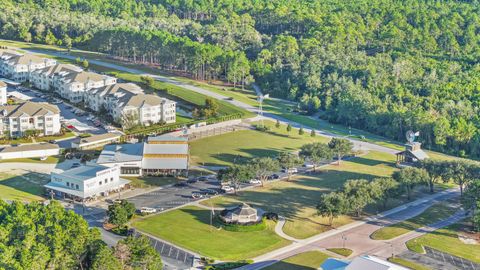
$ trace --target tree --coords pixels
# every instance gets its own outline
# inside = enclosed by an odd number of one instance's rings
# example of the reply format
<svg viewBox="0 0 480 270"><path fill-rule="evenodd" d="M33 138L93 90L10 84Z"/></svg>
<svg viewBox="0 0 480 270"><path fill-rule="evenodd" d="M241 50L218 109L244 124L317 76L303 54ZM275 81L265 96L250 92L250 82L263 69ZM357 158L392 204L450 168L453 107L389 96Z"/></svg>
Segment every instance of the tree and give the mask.
<svg viewBox="0 0 480 270"><path fill-rule="evenodd" d="M459 186L462 196L463 194L463 189L465 185L469 183L472 179L476 177L479 170L478 169L479 166L469 161L463 160L453 160L449 161L445 164L444 171L444 180L452 180Z"/></svg>
<svg viewBox="0 0 480 270"><path fill-rule="evenodd" d="M328 144L328 145L336 155L337 156L338 164L339 166L343 157L351 152L353 148L353 143L350 141L346 139L340 138L335 138L335 137L331 139L331 140Z"/></svg>
<svg viewBox="0 0 480 270"><path fill-rule="evenodd" d="M377 178L370 182L370 189L372 196L376 199L381 200L383 209L386 209L387 205L389 199L396 197L400 194L398 189L399 183L394 180L395 179L389 178Z"/></svg>
<svg viewBox="0 0 480 270"><path fill-rule="evenodd" d="M84 69L88 69L89 65L89 64L88 60L84 59L81 63L81 64Z"/></svg>
<svg viewBox="0 0 480 270"><path fill-rule="evenodd" d="M315 130L313 129L311 129L310 137L311 135L311 137L315 137L316 135Z"/></svg>
<svg viewBox="0 0 480 270"><path fill-rule="evenodd" d="M331 160L333 158L333 154L331 148L326 144L321 143L317 142L313 142L315 143L306 144L302 146L299 154L302 157L306 160L312 163L314 167L314 171L316 171L316 167L322 162Z"/></svg>
<svg viewBox="0 0 480 270"><path fill-rule="evenodd" d="M286 131L289 132L292 130L292 127L289 123L286 128Z"/></svg>
<svg viewBox="0 0 480 270"><path fill-rule="evenodd" d="M407 199L410 200L411 198L411 194L416 185L423 184L428 184L430 177L425 169L412 167L406 167L398 171L395 171L392 176L394 180L398 182L402 187L404 187L407 193Z"/></svg>
<svg viewBox="0 0 480 270"><path fill-rule="evenodd" d="M140 77L141 80L146 86L151 87L152 87L154 83L154 79L150 76L146 75Z"/></svg>
<svg viewBox="0 0 480 270"><path fill-rule="evenodd" d="M280 121L278 120L276 120L275 128L276 126L276 128L280 128Z"/></svg>
<svg viewBox="0 0 480 270"><path fill-rule="evenodd" d="M123 200L119 203L115 203L111 205L108 206L107 214L109 219L110 223L118 226L122 226L126 224L134 215L136 209L134 204L125 200Z"/></svg>
<svg viewBox="0 0 480 270"><path fill-rule="evenodd" d="M462 198L462 204L464 209L473 211L471 217L473 227L476 232L480 231L480 209L479 211L480 205L480 179L477 179L473 181L466 185L464 196Z"/></svg>
<svg viewBox="0 0 480 270"><path fill-rule="evenodd" d="M136 237L130 236L126 238L119 241L118 245L122 246L123 252L124 254L128 254L128 256L123 256L123 265L127 266L126 270L127 269L140 270L155 270L163 268L161 258L158 252L152 247L148 238L144 236Z"/></svg>
<svg viewBox="0 0 480 270"><path fill-rule="evenodd" d="M320 201L317 205L317 213L323 217L329 217L329 225L332 226L334 218L335 218L346 213L348 208L347 205L347 199L344 194L345 193L339 192L332 192L328 193L322 194Z"/></svg>
<svg viewBox="0 0 480 270"><path fill-rule="evenodd" d="M116 270L121 269L123 268L121 264L118 259L114 256L114 253L112 249L107 246L107 245L104 244L100 246L96 252L95 256L93 258L91 266L89 269L94 270Z"/></svg>
<svg viewBox="0 0 480 270"><path fill-rule="evenodd" d="M224 170L219 171L218 176L219 179L223 182L228 182L233 186L235 195L237 194L237 191L240 185L240 183L245 182L249 180L254 177L254 169L247 165L243 165L235 164L231 166Z"/></svg>
<svg viewBox="0 0 480 270"><path fill-rule="evenodd" d="M351 210L355 213L358 218L362 211L368 204L373 203L375 198L372 195L371 189L368 181L364 179L359 179L357 180L348 180L343 186L342 191L347 199Z"/></svg>
<svg viewBox="0 0 480 270"><path fill-rule="evenodd" d="M419 165L428 172L429 178L428 185L430 189L430 192L433 193L434 191L434 184L441 180L445 173L447 162L431 159L426 159L422 161L421 161Z"/></svg>
<svg viewBox="0 0 480 270"><path fill-rule="evenodd" d="M126 112L122 113L121 118L116 122L120 122L122 126L123 130L127 130L139 125L139 116L138 112L134 111L128 111L130 112Z"/></svg>
<svg viewBox="0 0 480 270"><path fill-rule="evenodd" d="M282 152L278 155L277 159L282 167L284 168L288 176L287 179L289 181L291 177L292 173L291 169L295 168L303 163L302 162L302 161L298 156L291 153L286 152Z"/></svg>
<svg viewBox="0 0 480 270"><path fill-rule="evenodd" d="M303 135L304 133L303 127L300 127L300 128L298 132L299 135Z"/></svg>
<svg viewBox="0 0 480 270"><path fill-rule="evenodd" d="M264 157L262 158L256 158L252 159L249 163L249 165L251 169L254 173L256 178L260 180L262 184L263 187L270 175L280 170L280 166L278 160L273 159L268 157Z"/></svg>

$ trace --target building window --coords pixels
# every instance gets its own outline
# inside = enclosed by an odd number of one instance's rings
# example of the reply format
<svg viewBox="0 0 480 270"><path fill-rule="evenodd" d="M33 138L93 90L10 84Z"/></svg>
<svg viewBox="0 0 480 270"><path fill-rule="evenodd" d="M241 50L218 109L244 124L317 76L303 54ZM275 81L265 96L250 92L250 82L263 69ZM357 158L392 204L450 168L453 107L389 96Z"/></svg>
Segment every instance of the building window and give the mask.
<svg viewBox="0 0 480 270"><path fill-rule="evenodd" d="M79 185L77 183L76 187L77 191L79 189Z"/></svg>
<svg viewBox="0 0 480 270"><path fill-rule="evenodd" d="M66 186L69 187L70 185L70 183L68 182L66 182Z"/></svg>
<svg viewBox="0 0 480 270"><path fill-rule="evenodd" d="M108 179L105 179L104 182L106 185L108 181Z"/></svg>
<svg viewBox="0 0 480 270"><path fill-rule="evenodd" d="M110 182L113 182L113 177L111 177L110 180Z"/></svg>
<svg viewBox="0 0 480 270"><path fill-rule="evenodd" d="M102 185L102 181L99 181L99 185Z"/></svg>

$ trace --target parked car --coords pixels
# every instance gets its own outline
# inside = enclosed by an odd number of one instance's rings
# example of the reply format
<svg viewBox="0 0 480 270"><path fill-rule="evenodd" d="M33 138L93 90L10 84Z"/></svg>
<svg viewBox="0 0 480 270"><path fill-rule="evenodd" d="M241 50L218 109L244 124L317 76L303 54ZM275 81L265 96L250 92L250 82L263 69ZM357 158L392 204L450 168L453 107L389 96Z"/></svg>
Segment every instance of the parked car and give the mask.
<svg viewBox="0 0 480 270"><path fill-rule="evenodd" d="M80 167L80 163L73 163L71 167L72 169L75 168Z"/></svg>
<svg viewBox="0 0 480 270"><path fill-rule="evenodd" d="M52 144L56 144L56 140L49 140L48 142Z"/></svg>
<svg viewBox="0 0 480 270"><path fill-rule="evenodd" d="M268 179L270 180L279 179L279 175L277 174L273 174L269 176Z"/></svg>
<svg viewBox="0 0 480 270"><path fill-rule="evenodd" d="M208 180L208 177L206 176L201 176L197 178L199 180L197 181L201 181L204 182Z"/></svg>
<svg viewBox="0 0 480 270"><path fill-rule="evenodd" d="M213 195L217 195L219 194L218 191L211 189L202 189L199 191L206 193L204 194Z"/></svg>
<svg viewBox="0 0 480 270"><path fill-rule="evenodd" d="M222 186L221 188L225 193L229 193L234 192L234 188L230 186Z"/></svg>
<svg viewBox="0 0 480 270"><path fill-rule="evenodd" d="M261 184L261 181L258 179L252 179L248 182L251 184L256 185Z"/></svg>
<svg viewBox="0 0 480 270"><path fill-rule="evenodd" d="M75 156L71 153L67 153L66 155L65 153L65 158L68 159L73 159L74 157Z"/></svg>
<svg viewBox="0 0 480 270"><path fill-rule="evenodd" d="M142 214L152 214L157 212L158 211L154 208L146 207L141 207L138 211Z"/></svg>
<svg viewBox="0 0 480 270"><path fill-rule="evenodd" d="M206 196L202 193L198 192L192 192L192 195L191 195L193 199L201 199L205 197Z"/></svg>
<svg viewBox="0 0 480 270"><path fill-rule="evenodd" d="M198 181L196 179L192 178L193 179L189 179L185 182L190 183L195 183Z"/></svg>
<svg viewBox="0 0 480 270"><path fill-rule="evenodd" d="M177 187L184 187L188 186L186 182L182 181L181 182L177 182L172 186Z"/></svg>
<svg viewBox="0 0 480 270"><path fill-rule="evenodd" d="M285 168L281 170L283 171L281 172L293 174L294 173L298 173L298 172L297 168L288 168L290 169Z"/></svg>
<svg viewBox="0 0 480 270"><path fill-rule="evenodd" d="M309 163L305 163L304 162L303 167L308 168L314 168L314 164Z"/></svg>

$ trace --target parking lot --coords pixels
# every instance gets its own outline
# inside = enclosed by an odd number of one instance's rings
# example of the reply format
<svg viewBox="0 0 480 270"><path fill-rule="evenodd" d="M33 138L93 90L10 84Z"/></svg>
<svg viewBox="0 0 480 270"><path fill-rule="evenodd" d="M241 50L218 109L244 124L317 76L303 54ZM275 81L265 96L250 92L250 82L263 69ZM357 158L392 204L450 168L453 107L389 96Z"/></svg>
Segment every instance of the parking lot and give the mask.
<svg viewBox="0 0 480 270"><path fill-rule="evenodd" d="M60 114L63 119L64 123L74 122L80 123L83 131L93 134L102 134L107 132L107 130L101 126L96 127L92 121L89 118L88 114L82 116L76 115L73 111L73 109L79 109L62 101L61 103L56 104L61 112ZM46 93L23 87L7 87L7 94L23 100L27 100L35 102L45 102L52 103L53 99L53 93ZM63 148L70 147L70 143L75 139L73 138L68 140L59 142L59 146Z"/></svg>

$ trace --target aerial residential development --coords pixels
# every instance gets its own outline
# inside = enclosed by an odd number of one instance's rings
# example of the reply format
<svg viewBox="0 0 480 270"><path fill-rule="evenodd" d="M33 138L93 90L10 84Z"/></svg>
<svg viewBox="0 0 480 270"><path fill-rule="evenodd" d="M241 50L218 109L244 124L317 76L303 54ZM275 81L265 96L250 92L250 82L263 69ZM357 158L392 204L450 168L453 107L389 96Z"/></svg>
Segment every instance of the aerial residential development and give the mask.
<svg viewBox="0 0 480 270"><path fill-rule="evenodd" d="M371 0L217 0L174 1L130 0L112 1L86 0L2 0L0 6L0 270L194 270L480 270L480 6L477 1Z"/></svg>

